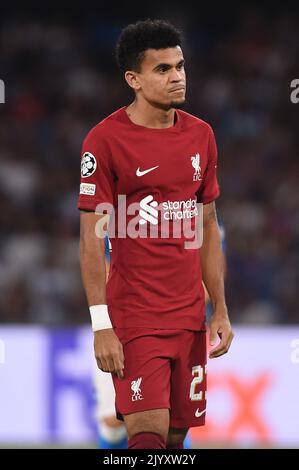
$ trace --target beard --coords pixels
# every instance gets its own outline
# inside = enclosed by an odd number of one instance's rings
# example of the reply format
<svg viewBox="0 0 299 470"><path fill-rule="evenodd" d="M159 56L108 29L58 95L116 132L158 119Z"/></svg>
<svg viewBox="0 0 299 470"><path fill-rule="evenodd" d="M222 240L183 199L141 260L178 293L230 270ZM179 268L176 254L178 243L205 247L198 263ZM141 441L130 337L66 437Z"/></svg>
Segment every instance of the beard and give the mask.
<svg viewBox="0 0 299 470"><path fill-rule="evenodd" d="M183 108L187 101L186 100L185 98L184 100L180 101L172 101L169 106L170 108L179 109Z"/></svg>
<svg viewBox="0 0 299 470"><path fill-rule="evenodd" d="M161 102L156 101L152 100L148 100L148 101L153 107L165 110L166 111L168 111L173 108L174 109L179 109L183 107L187 102L186 98L184 98L184 99L180 101L178 100L171 101L166 104L161 104Z"/></svg>

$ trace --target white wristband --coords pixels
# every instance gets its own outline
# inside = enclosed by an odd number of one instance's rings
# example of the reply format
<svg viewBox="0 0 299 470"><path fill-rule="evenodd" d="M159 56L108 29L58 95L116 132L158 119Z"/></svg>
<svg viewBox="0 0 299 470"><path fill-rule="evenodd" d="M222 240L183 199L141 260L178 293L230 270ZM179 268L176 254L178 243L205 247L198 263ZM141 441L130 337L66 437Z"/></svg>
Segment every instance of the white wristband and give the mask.
<svg viewBox="0 0 299 470"><path fill-rule="evenodd" d="M108 309L106 304L103 304L99 305L94 305L89 307L91 317L92 329L94 332L99 330L113 328L110 319L108 312Z"/></svg>

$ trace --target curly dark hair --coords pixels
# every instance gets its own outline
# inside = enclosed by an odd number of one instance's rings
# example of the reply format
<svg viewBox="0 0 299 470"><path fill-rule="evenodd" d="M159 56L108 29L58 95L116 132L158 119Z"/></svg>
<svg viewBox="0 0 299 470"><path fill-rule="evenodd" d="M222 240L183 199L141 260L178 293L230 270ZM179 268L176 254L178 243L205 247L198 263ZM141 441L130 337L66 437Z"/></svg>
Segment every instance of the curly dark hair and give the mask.
<svg viewBox="0 0 299 470"><path fill-rule="evenodd" d="M139 72L141 63L144 57L145 51L150 48L155 49L164 49L164 48L180 46L183 39L181 32L169 22L162 20L154 20L148 19L144 21L138 21L137 23L129 25L122 30L116 46L116 58L121 71L134 70Z"/></svg>

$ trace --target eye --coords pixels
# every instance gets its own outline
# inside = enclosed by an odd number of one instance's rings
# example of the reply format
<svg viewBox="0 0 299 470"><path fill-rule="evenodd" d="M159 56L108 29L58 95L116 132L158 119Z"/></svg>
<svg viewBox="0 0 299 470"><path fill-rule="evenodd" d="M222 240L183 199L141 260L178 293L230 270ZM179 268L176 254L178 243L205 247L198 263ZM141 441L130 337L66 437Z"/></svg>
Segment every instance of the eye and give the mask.
<svg viewBox="0 0 299 470"><path fill-rule="evenodd" d="M168 69L167 67L163 67L163 66L159 68L159 72L165 73Z"/></svg>

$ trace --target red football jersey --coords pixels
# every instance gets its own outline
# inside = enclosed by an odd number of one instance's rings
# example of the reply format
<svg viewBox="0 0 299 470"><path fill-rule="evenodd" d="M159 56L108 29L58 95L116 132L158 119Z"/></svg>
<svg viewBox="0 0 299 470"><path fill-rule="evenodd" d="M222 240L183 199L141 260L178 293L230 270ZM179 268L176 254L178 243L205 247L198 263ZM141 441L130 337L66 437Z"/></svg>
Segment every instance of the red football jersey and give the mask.
<svg viewBox="0 0 299 470"><path fill-rule="evenodd" d="M113 326L120 328L137 327L186 329L195 330L204 329L204 294L198 249L186 249L186 232L177 234L175 224L189 222L194 227L197 202L210 203L219 196L219 187L216 174L217 160L217 150L213 131L207 123L181 110L176 110L176 121L172 127L161 129L149 128L132 123L124 107L106 118L91 130L84 141L82 150L80 194L78 202L78 209L95 210L101 214L108 203L115 212L109 235L112 246L110 269L107 287L107 304Z"/></svg>

